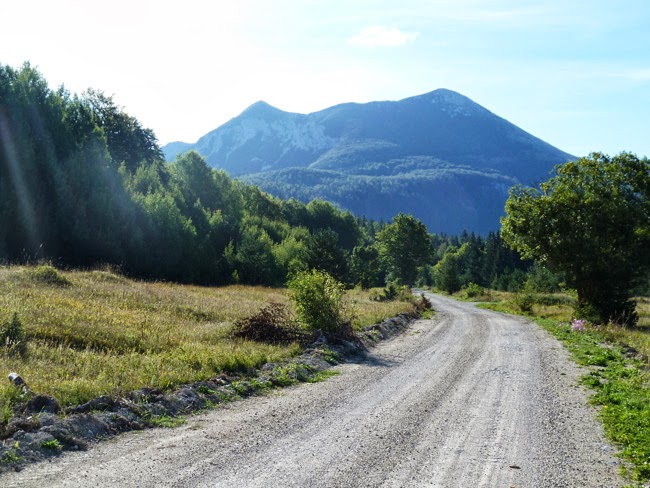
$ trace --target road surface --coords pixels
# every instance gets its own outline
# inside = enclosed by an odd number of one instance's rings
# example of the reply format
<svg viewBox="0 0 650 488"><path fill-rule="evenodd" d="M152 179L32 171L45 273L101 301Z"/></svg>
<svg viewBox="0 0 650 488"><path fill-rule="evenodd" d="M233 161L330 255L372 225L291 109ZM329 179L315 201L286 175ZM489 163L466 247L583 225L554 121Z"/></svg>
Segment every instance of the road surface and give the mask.
<svg viewBox="0 0 650 488"><path fill-rule="evenodd" d="M337 366L341 374L322 383L298 385L270 395L232 403L209 413L191 417L186 425L176 429L157 429L128 434L98 444L87 452L69 453L53 460L0 476L1 486L156 487L166 486L269 487L617 487L625 484L617 474L619 466L611 446L606 442L584 391L576 383L582 373L568 358L562 346L535 325L521 318L503 315L438 296L431 296L437 314L433 320L419 320L404 334L377 346L366 359Z"/></svg>

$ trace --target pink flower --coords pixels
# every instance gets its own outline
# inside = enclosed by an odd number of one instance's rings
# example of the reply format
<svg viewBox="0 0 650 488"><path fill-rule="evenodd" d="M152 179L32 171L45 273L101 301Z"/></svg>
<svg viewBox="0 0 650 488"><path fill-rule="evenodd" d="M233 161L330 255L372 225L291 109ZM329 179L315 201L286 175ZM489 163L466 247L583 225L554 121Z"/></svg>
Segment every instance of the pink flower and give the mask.
<svg viewBox="0 0 650 488"><path fill-rule="evenodd" d="M571 326L571 328L573 331L582 333L586 331L585 327L586 321L583 319L573 319Z"/></svg>

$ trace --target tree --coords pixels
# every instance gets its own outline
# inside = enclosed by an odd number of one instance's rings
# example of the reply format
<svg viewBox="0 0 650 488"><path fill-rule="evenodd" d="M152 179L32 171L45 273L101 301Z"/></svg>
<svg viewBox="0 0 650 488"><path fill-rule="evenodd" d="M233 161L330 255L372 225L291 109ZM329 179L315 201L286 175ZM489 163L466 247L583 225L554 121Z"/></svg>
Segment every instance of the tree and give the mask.
<svg viewBox="0 0 650 488"><path fill-rule="evenodd" d="M394 218L393 222L380 231L377 236L381 258L386 264L388 270L398 279L406 284L413 284L417 278L418 268L425 265L432 260L434 252L430 237L426 227L422 222L412 216L400 213Z"/></svg>
<svg viewBox="0 0 650 488"><path fill-rule="evenodd" d="M464 244L461 248L457 250L453 247L448 249L444 256L435 266L435 282L437 287L449 293L454 293L458 291L462 288L462 284L460 275L461 271L461 259L467 248L467 244Z"/></svg>
<svg viewBox="0 0 650 488"><path fill-rule="evenodd" d="M506 217L502 219L502 236L510 246L520 251L524 257L535 259L552 271L565 273L567 284L574 287L578 294L577 312L584 318L599 322L615 321L623 323L633 323L637 320L630 291L646 276L650 266L650 163L647 158L640 159L627 152L611 158L598 152L559 167L556 175L537 189L518 187L512 189L506 205Z"/></svg>
<svg viewBox="0 0 650 488"><path fill-rule="evenodd" d="M358 246L354 248L351 257L351 269L352 279L354 283L360 285L364 290L375 286L380 286L380 278L381 270L379 262L379 251L375 245L368 245L366 246Z"/></svg>
<svg viewBox="0 0 650 488"><path fill-rule="evenodd" d="M106 95L100 91L89 89L84 93L83 101L94 115L96 124L103 130L111 157L116 164L124 164L130 172L134 172L143 161L152 162L158 160L162 161L164 158L155 135L151 129L144 128L137 119L129 115L120 107L115 104L112 97Z"/></svg>
<svg viewBox="0 0 650 488"><path fill-rule="evenodd" d="M330 229L323 229L315 232L310 238L307 243L306 263L308 269L315 269L326 272L335 278L336 280L343 281L348 273L348 264L347 253L338 246L339 238L337 233Z"/></svg>

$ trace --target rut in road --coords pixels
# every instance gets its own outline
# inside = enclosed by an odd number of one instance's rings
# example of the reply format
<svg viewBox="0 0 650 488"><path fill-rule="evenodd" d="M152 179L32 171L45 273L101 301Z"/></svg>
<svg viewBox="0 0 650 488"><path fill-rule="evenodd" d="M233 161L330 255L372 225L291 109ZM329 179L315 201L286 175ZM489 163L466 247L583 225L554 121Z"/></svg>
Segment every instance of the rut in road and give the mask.
<svg viewBox="0 0 650 488"><path fill-rule="evenodd" d="M618 464L582 389L576 386L581 372L568 359L560 343L526 320L475 308L470 304L430 295L438 315L432 320L419 320L404 334L374 348L364 360L339 366L340 375L322 383L300 385L269 396L248 399L190 419L187 425L175 430L160 429L130 434L99 444L88 452L67 454L58 459L0 477L2 486L88 486L363 487L379 486L394 487L616 487L625 484L617 474Z"/></svg>

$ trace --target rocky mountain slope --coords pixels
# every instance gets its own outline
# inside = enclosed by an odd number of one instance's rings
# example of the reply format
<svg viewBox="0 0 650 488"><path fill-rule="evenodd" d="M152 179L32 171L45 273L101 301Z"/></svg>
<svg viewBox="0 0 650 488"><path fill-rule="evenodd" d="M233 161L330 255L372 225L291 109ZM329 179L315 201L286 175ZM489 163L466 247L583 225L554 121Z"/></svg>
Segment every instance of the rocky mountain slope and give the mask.
<svg viewBox="0 0 650 488"><path fill-rule="evenodd" d="M574 158L524 131L460 94L440 88L432 92L398 101L341 104L309 115L285 112L260 101L252 105L238 116L199 139L195 144L171 143L163 148L169 161L186 149L194 149L204 156L210 165L258 185L264 190L284 198L294 197L305 201L321 197L355 213L376 219L389 219L399 212L411 213L422 220L434 232L459 232L466 229L482 233L498 228L509 186L520 183L527 185L546 180L555 165Z"/></svg>

